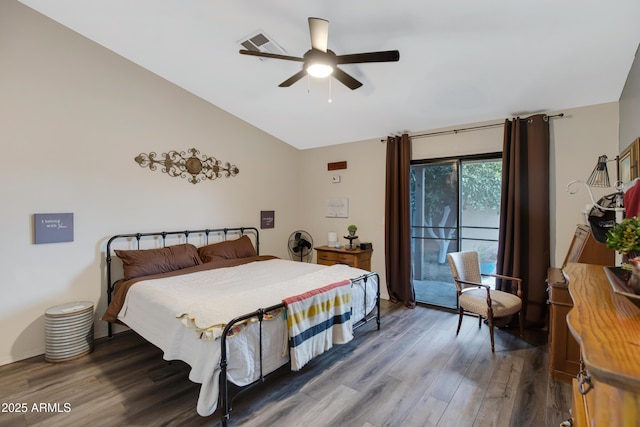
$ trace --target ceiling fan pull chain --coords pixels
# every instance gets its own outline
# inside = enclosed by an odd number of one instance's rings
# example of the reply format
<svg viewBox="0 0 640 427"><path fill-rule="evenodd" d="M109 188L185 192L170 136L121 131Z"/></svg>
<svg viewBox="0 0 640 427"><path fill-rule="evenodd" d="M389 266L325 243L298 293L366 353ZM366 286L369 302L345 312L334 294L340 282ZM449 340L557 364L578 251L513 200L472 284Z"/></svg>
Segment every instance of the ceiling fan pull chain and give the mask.
<svg viewBox="0 0 640 427"><path fill-rule="evenodd" d="M329 96L328 103L332 103L332 80L330 79L328 80L329 84Z"/></svg>

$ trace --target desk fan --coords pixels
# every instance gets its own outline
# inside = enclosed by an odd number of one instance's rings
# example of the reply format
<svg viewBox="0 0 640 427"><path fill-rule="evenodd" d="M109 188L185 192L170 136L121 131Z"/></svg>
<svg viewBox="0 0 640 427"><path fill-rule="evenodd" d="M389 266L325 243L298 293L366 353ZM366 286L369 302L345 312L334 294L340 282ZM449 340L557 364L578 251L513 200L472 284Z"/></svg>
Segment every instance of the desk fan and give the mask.
<svg viewBox="0 0 640 427"><path fill-rule="evenodd" d="M311 262L312 256L313 240L309 233L303 230L298 230L291 234L288 240L288 248L291 259L296 261L305 262Z"/></svg>

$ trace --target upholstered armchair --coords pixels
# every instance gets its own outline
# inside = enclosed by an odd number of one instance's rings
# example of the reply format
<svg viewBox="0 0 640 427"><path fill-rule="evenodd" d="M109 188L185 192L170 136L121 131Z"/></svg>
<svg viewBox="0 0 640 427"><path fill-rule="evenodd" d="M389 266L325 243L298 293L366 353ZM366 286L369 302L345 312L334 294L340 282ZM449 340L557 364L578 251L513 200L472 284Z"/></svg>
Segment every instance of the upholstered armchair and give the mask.
<svg viewBox="0 0 640 427"><path fill-rule="evenodd" d="M458 252L446 254L457 291L459 304L459 320L456 335L459 333L464 313L469 312L479 316L479 329L482 323L482 319L486 317L489 328L492 352L495 352L494 343L494 319L504 317L518 313L520 330L520 336L523 336L524 319L521 314L522 304L522 280L518 278L495 274L481 274L477 252L470 251ZM511 287L517 294L492 289L489 285L482 283L482 276L495 277L513 282Z"/></svg>

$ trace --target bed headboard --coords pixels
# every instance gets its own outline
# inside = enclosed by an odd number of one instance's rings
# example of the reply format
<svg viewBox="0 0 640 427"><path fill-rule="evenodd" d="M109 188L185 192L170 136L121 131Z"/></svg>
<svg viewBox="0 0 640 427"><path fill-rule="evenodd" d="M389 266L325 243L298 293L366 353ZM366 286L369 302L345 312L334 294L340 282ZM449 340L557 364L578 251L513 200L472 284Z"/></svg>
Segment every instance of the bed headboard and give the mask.
<svg viewBox="0 0 640 427"><path fill-rule="evenodd" d="M196 246L202 246L213 243L241 237L246 235L253 240L256 252L259 256L259 232L257 228L253 227L235 227L231 228L223 228L192 230L168 231L140 233L120 234L112 236L107 242L106 251L106 261L108 302L111 303L111 297L115 284L117 280L114 281L112 269L112 254L115 249L133 249L137 250L149 248L160 248L177 244L191 243Z"/></svg>

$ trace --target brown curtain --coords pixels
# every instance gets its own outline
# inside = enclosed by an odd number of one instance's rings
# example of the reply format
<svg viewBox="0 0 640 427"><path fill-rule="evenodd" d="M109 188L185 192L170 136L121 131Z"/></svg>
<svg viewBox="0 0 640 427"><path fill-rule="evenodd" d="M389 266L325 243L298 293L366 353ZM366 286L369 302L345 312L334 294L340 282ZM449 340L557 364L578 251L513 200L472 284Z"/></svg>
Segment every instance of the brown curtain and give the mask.
<svg viewBox="0 0 640 427"><path fill-rule="evenodd" d="M502 195L498 257L498 273L523 278L525 289L523 296L523 312L528 326L543 326L546 321L546 288L545 281L550 260L549 147L550 143L549 120L547 115L535 115L530 117L506 120L504 129ZM495 287L502 289L510 284L498 282Z"/></svg>
<svg viewBox="0 0 640 427"><path fill-rule="evenodd" d="M416 304L412 278L411 259L410 197L410 174L411 142L407 133L400 136L388 137L387 141L386 164L386 194L385 217L385 261L388 296L392 302L403 302L407 307L414 308Z"/></svg>

